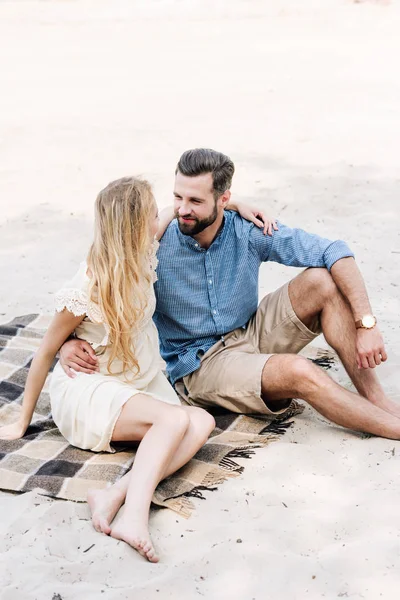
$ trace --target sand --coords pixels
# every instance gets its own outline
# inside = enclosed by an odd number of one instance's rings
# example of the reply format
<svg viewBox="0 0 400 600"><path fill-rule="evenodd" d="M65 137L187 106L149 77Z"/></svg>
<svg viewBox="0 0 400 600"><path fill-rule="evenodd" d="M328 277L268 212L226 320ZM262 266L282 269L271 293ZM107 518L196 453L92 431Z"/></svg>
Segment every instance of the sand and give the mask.
<svg viewBox="0 0 400 600"><path fill-rule="evenodd" d="M233 190L235 197L255 202L285 223L350 242L367 282L371 300L387 344L389 362L379 371L388 390L400 400L399 366L400 292L399 174L400 152L399 7L393 2L312 1L127 1L0 2L0 70L2 74L0 101L0 321L25 313L51 311L54 292L74 271L90 243L93 198L110 179L133 173L146 175L153 183L161 207L171 202L174 166L181 152L191 146L210 146L230 154L237 168ZM245 474L197 502L197 511L187 522L169 511L154 511L151 522L154 540L163 560L157 565L147 564L128 547L93 531L86 506L48 499L34 493L23 495L0 493L1 532L0 600L41 600L191 598L246 600L287 600L353 598L393 600L398 597L400 580L399 443L360 436L329 425L308 408L285 437L245 462ZM293 276L294 270L270 264L262 269L260 293L265 294ZM342 371L333 376L346 383Z"/></svg>

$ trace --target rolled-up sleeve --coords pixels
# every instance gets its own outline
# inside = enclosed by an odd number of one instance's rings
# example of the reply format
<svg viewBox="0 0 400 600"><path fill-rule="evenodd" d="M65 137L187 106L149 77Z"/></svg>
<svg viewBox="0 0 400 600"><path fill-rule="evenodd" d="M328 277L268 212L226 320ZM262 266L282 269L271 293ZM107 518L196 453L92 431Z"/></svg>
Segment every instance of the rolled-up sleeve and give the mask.
<svg viewBox="0 0 400 600"><path fill-rule="evenodd" d="M313 234L310 234L301 229L291 228L286 226L281 223L278 223L279 230L274 232L272 237L264 235L260 229L254 227L251 232L251 243L263 262L272 261L288 266L301 267L326 267L329 271L335 263L339 260L346 257L354 257L354 254L345 242L340 240L333 241Z"/></svg>

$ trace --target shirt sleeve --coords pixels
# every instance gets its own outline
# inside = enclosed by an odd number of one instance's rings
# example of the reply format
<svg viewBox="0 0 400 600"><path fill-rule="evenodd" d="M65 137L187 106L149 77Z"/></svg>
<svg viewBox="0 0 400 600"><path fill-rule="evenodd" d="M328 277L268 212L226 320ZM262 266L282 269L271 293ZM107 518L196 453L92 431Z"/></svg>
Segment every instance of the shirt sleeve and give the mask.
<svg viewBox="0 0 400 600"><path fill-rule="evenodd" d="M55 308L57 312L62 312L65 308L75 316L81 316L87 314L88 310L88 285L89 281L86 274L87 268L86 262L82 262L78 271L72 279L66 283L64 285L55 295Z"/></svg>
<svg viewBox="0 0 400 600"><path fill-rule="evenodd" d="M253 247L263 262L272 261L288 266L301 267L325 267L330 271L334 263L342 258L349 257L354 257L354 253L350 249L344 241L340 240L333 241L313 234L310 234L301 229L291 228L284 225L278 221L279 230L273 232L273 236L264 235L261 229L254 226L250 233L250 242Z"/></svg>

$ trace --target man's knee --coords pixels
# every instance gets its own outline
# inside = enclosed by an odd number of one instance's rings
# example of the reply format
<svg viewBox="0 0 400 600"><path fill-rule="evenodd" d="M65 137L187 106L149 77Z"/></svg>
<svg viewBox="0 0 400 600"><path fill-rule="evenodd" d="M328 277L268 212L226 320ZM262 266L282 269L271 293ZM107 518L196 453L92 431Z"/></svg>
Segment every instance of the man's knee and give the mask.
<svg viewBox="0 0 400 600"><path fill-rule="evenodd" d="M319 368L306 358L297 355L284 354L286 355L275 355L269 359L264 369L262 377L262 385L263 395L269 399L280 399L290 397L306 398L319 390L324 383L324 374Z"/></svg>
<svg viewBox="0 0 400 600"><path fill-rule="evenodd" d="M315 319L329 302L338 299L340 293L332 277L327 269L323 268L309 268L289 283L289 297L294 310L299 319L308 327L312 329Z"/></svg>
<svg viewBox="0 0 400 600"><path fill-rule="evenodd" d="M291 374L295 385L301 394L309 394L315 392L322 385L321 376L321 372L319 368L312 363L309 359L295 355L293 358L291 366Z"/></svg>
<svg viewBox="0 0 400 600"><path fill-rule="evenodd" d="M338 289L328 269L324 268L311 268L306 271L306 274L310 291L315 291L321 298L325 300L329 300L338 293Z"/></svg>

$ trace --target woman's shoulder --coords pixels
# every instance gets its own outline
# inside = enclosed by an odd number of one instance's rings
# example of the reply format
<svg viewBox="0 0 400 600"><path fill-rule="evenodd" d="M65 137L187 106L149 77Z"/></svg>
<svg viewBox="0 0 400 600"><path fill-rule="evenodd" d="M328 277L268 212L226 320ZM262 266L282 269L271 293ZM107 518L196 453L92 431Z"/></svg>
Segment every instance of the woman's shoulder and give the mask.
<svg viewBox="0 0 400 600"><path fill-rule="evenodd" d="M76 316L81 316L88 313L90 276L89 278L87 261L81 262L77 271L71 279L65 282L55 295L55 308L57 312L60 312L66 308L69 311Z"/></svg>

